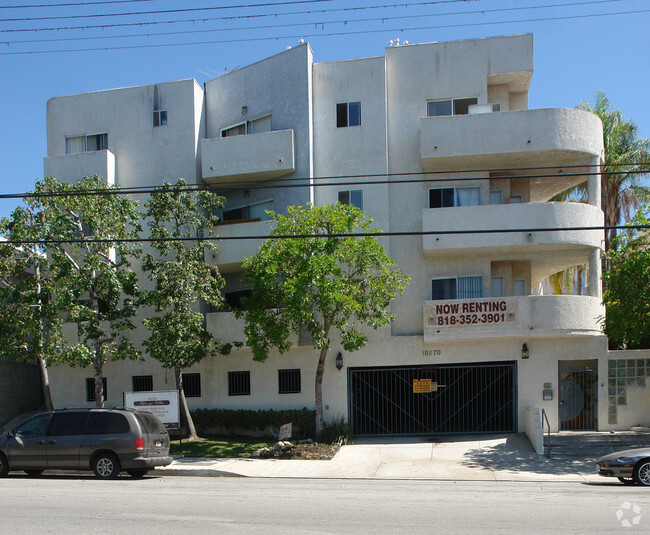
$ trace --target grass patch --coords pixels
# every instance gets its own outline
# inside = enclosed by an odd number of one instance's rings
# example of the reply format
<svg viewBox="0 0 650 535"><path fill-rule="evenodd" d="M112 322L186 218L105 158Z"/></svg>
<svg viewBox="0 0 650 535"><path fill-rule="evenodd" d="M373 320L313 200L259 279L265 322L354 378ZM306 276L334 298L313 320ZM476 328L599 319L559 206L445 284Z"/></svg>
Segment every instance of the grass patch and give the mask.
<svg viewBox="0 0 650 535"><path fill-rule="evenodd" d="M172 440L170 444L170 455L182 455L186 457L229 458L245 458L250 457L251 453L260 448L272 446L275 442L256 439L251 439L240 437L235 438L229 437L209 437L207 438L201 438L191 441L183 440L182 443L178 440Z"/></svg>

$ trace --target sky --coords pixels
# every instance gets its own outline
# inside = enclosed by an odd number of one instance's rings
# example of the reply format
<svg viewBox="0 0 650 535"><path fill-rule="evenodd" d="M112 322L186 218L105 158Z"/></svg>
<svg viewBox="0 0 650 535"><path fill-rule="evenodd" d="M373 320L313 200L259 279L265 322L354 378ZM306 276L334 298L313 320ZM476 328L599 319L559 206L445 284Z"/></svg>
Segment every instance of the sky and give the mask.
<svg viewBox="0 0 650 535"><path fill-rule="evenodd" d="M0 0L0 195L29 192L43 176L43 159L46 155L46 103L53 96L192 78L202 83L295 46L303 39L311 44L316 62L382 55L390 39L413 44L525 33L534 33L534 72L529 95L529 108L574 107L582 101L594 101L597 90L605 92L613 106L638 125L639 137L650 138L650 0L633 0L219 0ZM8 215L21 200L0 198L0 217Z"/></svg>

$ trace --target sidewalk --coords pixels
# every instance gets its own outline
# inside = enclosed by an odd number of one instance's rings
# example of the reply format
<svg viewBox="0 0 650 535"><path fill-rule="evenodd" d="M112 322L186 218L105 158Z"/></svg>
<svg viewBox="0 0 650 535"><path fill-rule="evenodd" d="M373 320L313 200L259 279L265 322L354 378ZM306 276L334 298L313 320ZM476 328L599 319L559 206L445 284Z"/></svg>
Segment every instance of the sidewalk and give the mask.
<svg viewBox="0 0 650 535"><path fill-rule="evenodd" d="M228 459L178 458L169 466L154 470L159 475L278 478L369 479L409 479L499 481L557 481L602 482L606 479L598 476L592 458L578 461L549 459L534 452L524 435L507 435L448 439L433 442L419 438L412 439L364 440L351 445L343 446L332 460Z"/></svg>

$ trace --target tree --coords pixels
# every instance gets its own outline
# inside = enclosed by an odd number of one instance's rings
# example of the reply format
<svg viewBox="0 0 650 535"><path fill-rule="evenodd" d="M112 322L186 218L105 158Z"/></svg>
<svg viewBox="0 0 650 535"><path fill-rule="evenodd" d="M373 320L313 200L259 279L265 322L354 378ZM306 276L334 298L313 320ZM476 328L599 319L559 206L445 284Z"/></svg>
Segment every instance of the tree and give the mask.
<svg viewBox="0 0 650 535"><path fill-rule="evenodd" d="M650 171L650 139L638 139L638 126L634 122L623 119L621 111L612 108L604 92L597 92L595 105L585 102L579 103L578 108L594 113L602 120L604 135L604 164L602 168L603 176L601 185L602 189L602 206L605 216L605 226L617 226L624 220L629 220L630 216L639 205L640 193L649 189L641 185L644 174ZM612 229L605 233L605 251L616 248L616 230Z"/></svg>
<svg viewBox="0 0 650 535"><path fill-rule="evenodd" d="M36 360L39 365L44 402L49 411L53 406L49 385L47 365L56 360L63 345L62 320L48 296L52 293L53 285L49 270L47 257L40 243L50 235L50 231L44 223L45 219L40 199L29 198L24 207L16 208L9 218L3 218L0 222L0 232L10 243L0 243L0 302L2 309L0 316L0 355L9 360L24 362Z"/></svg>
<svg viewBox="0 0 650 535"><path fill-rule="evenodd" d="M611 347L622 349L650 348L650 236L648 226L650 222L650 207L646 204L638 211L631 225L646 225L645 229L632 229L616 238L616 246L606 254L609 266L603 274L604 289L603 298L606 309L605 332L609 338Z"/></svg>
<svg viewBox="0 0 650 535"><path fill-rule="evenodd" d="M377 328L388 324L395 317L387 309L392 299L406 287L409 277L398 270L374 236L354 236L355 232L374 234L380 231L370 227L372 220L355 206L338 204L327 206L289 207L287 216L270 213L277 225L254 256L244 260L244 282L252 286L252 296L244 301L244 309L236 313L245 318L246 339L256 361L266 360L272 347L283 353L291 349L290 334L304 329L309 333L314 348L320 350L315 380L316 437L320 439L323 430L322 383L325 363L330 344L329 338L332 328L339 330L344 349L351 352L361 349L367 342L366 336L356 328L355 322Z"/></svg>
<svg viewBox="0 0 650 535"><path fill-rule="evenodd" d="M209 238L213 237L218 219L214 212L224 204L224 199L213 192L189 189L182 178L175 185L165 184L154 192L146 204L146 215L149 221L154 252L145 256L143 267L149 278L155 284L155 288L144 293L143 303L152 306L157 314L144 320L144 324L150 331L150 336L144 343L150 355L161 363L163 367L174 369L182 414L190 439L198 437L186 401L183 388L183 370L197 363L204 358L217 352L228 352L230 347L227 343L217 348L213 336L205 329L203 316L196 308L196 303L200 300L214 307L223 306L223 300L220 290L224 283L216 265L206 263L206 251L217 251L216 245ZM193 241L200 232L204 239Z"/></svg>
<svg viewBox="0 0 650 535"><path fill-rule="evenodd" d="M116 187L106 185L100 177L85 177L74 184L63 184L50 177L37 184L36 192L42 194L46 223L52 231L47 250L54 287L51 296L54 306L69 321L77 323L78 340L62 350L60 359L70 365L93 366L95 383L95 400L98 408L104 405L103 367L108 359L140 359L140 353L126 336L126 332L135 328L132 320L136 313L136 300L138 295L137 276L129 263L137 255L136 240L140 229L138 203L117 193Z"/></svg>

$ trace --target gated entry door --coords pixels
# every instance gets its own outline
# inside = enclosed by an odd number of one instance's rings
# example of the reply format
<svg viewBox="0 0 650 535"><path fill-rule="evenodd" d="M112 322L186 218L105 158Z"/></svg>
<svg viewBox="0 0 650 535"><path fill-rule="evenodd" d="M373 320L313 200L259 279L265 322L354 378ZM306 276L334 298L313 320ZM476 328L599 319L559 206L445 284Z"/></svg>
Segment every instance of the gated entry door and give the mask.
<svg viewBox="0 0 650 535"><path fill-rule="evenodd" d="M371 368L350 369L348 373L349 397L349 419L354 435L387 435L514 432L516 428L516 362L449 365L415 367Z"/></svg>
<svg viewBox="0 0 650 535"><path fill-rule="evenodd" d="M558 362L560 386L559 407L560 430L597 430L597 383L597 360L588 361L562 361Z"/></svg>

